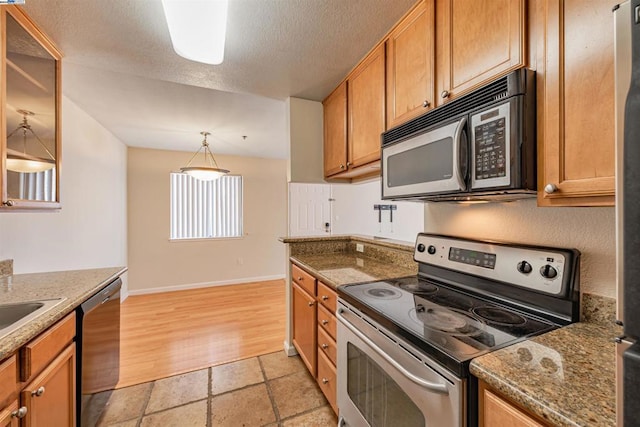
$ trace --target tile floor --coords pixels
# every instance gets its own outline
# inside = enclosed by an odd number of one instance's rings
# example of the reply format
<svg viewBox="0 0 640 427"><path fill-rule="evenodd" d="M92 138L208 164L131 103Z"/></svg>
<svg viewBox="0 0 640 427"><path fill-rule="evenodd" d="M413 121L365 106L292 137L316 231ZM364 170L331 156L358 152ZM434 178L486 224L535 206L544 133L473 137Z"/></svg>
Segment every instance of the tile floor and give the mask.
<svg viewBox="0 0 640 427"><path fill-rule="evenodd" d="M337 426L337 418L314 380L298 357L288 357L282 351L120 389L96 394L86 398L92 401L96 399L109 401L102 413L87 411L83 416L83 425L130 427L188 427L247 426L291 427L305 426L314 427Z"/></svg>

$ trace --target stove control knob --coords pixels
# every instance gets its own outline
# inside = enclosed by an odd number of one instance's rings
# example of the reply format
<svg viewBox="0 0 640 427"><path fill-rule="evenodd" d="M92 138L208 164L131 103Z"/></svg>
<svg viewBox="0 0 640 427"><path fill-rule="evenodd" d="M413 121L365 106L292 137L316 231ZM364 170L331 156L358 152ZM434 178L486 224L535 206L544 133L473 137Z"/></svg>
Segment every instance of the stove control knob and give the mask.
<svg viewBox="0 0 640 427"><path fill-rule="evenodd" d="M427 250L428 253L432 255L436 253L436 247L432 245L430 245Z"/></svg>
<svg viewBox="0 0 640 427"><path fill-rule="evenodd" d="M423 252L425 251L425 245L421 243L417 245L417 251L422 253Z"/></svg>
<svg viewBox="0 0 640 427"><path fill-rule="evenodd" d="M526 261L522 260L524 261L519 262L517 266L517 270L521 273L523 274L527 274L531 273L532 269L532 268L531 264Z"/></svg>
<svg viewBox="0 0 640 427"><path fill-rule="evenodd" d="M540 268L540 274L545 278L549 279L553 279L557 276L558 272L555 268L548 264L547 264Z"/></svg>

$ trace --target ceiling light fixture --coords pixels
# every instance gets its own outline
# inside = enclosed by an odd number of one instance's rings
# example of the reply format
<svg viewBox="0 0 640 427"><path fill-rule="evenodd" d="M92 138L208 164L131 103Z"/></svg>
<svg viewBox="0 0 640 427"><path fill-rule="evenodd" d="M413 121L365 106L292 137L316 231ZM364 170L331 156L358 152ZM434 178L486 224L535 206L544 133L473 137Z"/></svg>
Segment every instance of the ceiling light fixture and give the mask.
<svg viewBox="0 0 640 427"><path fill-rule="evenodd" d="M217 65L223 63L228 3L228 0L161 0L164 10L173 46L176 53L183 57L191 60L208 64Z"/></svg>
<svg viewBox="0 0 640 427"><path fill-rule="evenodd" d="M230 172L229 170L219 168L207 141L207 137L211 133L204 131L199 133L205 137L200 148L192 157L185 167L180 168L181 172L189 175L199 180L209 181L213 181ZM205 166L191 166L192 162L201 151L204 151Z"/></svg>
<svg viewBox="0 0 640 427"><path fill-rule="evenodd" d="M27 110L20 109L16 111L23 116L23 119L16 129L11 132L7 137L7 141L20 130L22 130L23 153L16 150L7 149L6 169L16 172L29 173L45 171L55 167L55 157L42 141L35 133L28 122L28 117L36 115L32 112ZM42 158L27 154L27 145L28 131L42 147L51 159Z"/></svg>

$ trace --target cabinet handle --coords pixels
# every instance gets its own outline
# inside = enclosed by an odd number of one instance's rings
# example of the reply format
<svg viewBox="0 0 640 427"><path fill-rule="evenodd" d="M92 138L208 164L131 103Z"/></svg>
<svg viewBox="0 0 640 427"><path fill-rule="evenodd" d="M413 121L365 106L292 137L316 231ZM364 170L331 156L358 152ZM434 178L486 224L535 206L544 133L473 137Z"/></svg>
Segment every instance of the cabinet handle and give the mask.
<svg viewBox="0 0 640 427"><path fill-rule="evenodd" d="M28 410L26 406L23 406L16 410L11 413L11 417L14 417L20 419L24 418L27 414Z"/></svg>
<svg viewBox="0 0 640 427"><path fill-rule="evenodd" d="M340 169L344 169L346 167L342 164L340 164Z"/></svg>
<svg viewBox="0 0 640 427"><path fill-rule="evenodd" d="M34 396L39 397L43 395L45 391L45 387L43 386L42 386L37 389L37 390L32 392L31 395Z"/></svg>
<svg viewBox="0 0 640 427"><path fill-rule="evenodd" d="M348 167L352 165L352 163L351 162L347 162L346 165Z"/></svg>
<svg viewBox="0 0 640 427"><path fill-rule="evenodd" d="M326 301L330 298L328 296L324 295L320 298L324 301Z"/></svg>
<svg viewBox="0 0 640 427"><path fill-rule="evenodd" d="M314 305L314 302L308 302L308 306L311 307Z"/></svg>
<svg viewBox="0 0 640 427"><path fill-rule="evenodd" d="M558 189L556 185L551 183L548 183L544 188L544 192L548 194L550 194L555 193Z"/></svg>
<svg viewBox="0 0 640 427"><path fill-rule="evenodd" d="M450 96L450 92L446 90L443 90L441 93L441 98L445 99L449 97Z"/></svg>
<svg viewBox="0 0 640 427"><path fill-rule="evenodd" d="M328 344L324 343L321 345L321 348L325 350L328 349L329 345L328 347Z"/></svg>
<svg viewBox="0 0 640 427"><path fill-rule="evenodd" d="M427 100L426 99L423 103L423 107L426 108L430 106L430 102Z"/></svg>
<svg viewBox="0 0 640 427"><path fill-rule="evenodd" d="M323 384L326 384L330 381L326 378L322 378L322 380L321 380Z"/></svg>
<svg viewBox="0 0 640 427"><path fill-rule="evenodd" d="M321 321L322 325L326 325L330 322L329 321L325 319Z"/></svg>
<svg viewBox="0 0 640 427"><path fill-rule="evenodd" d="M302 281L305 279L301 276L300 275L297 279L297 280Z"/></svg>
<svg viewBox="0 0 640 427"><path fill-rule="evenodd" d="M8 200L4 202L3 201L3 205L9 207L10 207L14 206L14 202L12 200Z"/></svg>

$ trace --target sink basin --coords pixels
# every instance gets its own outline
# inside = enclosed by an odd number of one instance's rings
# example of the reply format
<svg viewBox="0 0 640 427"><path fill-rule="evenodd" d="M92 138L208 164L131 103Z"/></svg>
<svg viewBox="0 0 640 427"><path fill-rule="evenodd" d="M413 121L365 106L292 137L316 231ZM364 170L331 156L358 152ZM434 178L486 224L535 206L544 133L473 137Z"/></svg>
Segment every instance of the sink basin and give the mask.
<svg viewBox="0 0 640 427"><path fill-rule="evenodd" d="M64 300L63 297L58 299L32 301L20 303L0 304L0 339L16 330L22 326L46 312Z"/></svg>

